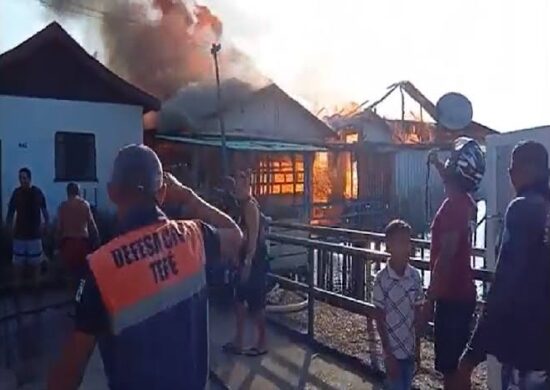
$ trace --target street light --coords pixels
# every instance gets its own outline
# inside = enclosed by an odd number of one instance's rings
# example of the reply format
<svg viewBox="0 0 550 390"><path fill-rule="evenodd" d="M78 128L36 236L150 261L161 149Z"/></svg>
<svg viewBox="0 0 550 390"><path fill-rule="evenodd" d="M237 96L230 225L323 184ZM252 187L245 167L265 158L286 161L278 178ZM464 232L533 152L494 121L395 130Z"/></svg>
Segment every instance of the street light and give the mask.
<svg viewBox="0 0 550 390"><path fill-rule="evenodd" d="M228 170L227 149L226 140L225 125L222 112L221 89L219 71L218 54L221 49L221 43L213 43L211 49L211 53L213 57L215 69L216 82L217 86L217 108L218 118L221 135L222 162L222 172L224 176L228 176Z"/></svg>

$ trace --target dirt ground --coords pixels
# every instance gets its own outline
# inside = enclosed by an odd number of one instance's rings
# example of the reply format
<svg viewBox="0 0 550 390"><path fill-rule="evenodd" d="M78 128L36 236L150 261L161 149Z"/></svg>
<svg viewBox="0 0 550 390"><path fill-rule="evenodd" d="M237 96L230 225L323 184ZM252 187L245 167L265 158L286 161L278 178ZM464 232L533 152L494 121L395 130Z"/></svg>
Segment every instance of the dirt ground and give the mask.
<svg viewBox="0 0 550 390"><path fill-rule="evenodd" d="M377 334L369 336L367 326L368 320L363 316L351 313L342 309L337 308L321 302L316 302L315 315L315 335L317 340L340 351L360 359L365 363L384 370L381 362L381 347ZM442 376L434 370L434 357L433 342L423 339L421 347L421 365L416 375L414 385L420 389L442 389ZM307 311L301 311L296 313L284 314L269 314L275 319L295 329L303 331L307 328ZM472 388L481 390L488 389L486 382L486 367L483 363L474 372L472 379ZM271 303L275 304L294 303L298 302L302 299L294 293L280 290L276 296L271 298Z"/></svg>

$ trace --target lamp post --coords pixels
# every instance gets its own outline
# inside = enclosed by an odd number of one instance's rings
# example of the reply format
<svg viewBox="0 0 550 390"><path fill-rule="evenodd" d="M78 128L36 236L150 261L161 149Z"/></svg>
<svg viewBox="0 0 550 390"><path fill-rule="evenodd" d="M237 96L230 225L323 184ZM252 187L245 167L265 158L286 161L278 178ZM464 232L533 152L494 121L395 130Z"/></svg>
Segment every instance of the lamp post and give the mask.
<svg viewBox="0 0 550 390"><path fill-rule="evenodd" d="M213 43L211 49L211 53L213 57L215 69L216 82L217 88L217 111L219 124L221 135L222 168L222 172L224 176L228 176L228 169L227 150L225 129L225 125L222 112L221 93L221 89L219 71L218 54L221 49L221 43Z"/></svg>

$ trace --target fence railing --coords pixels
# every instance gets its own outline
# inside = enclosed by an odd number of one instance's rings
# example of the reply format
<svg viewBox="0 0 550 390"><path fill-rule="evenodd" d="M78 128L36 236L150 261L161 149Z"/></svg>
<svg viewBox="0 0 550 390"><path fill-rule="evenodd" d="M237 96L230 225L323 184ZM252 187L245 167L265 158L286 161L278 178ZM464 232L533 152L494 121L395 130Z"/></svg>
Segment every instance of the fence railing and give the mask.
<svg viewBox="0 0 550 390"><path fill-rule="evenodd" d="M270 233L267 237L271 244L289 246L302 248L307 256L307 274L305 278L300 278L271 274L269 276L285 289L302 292L308 294L308 314L307 331L310 338L315 339L315 301L322 301L330 305L358 314L372 318L374 307L372 303L372 281L375 269L380 269L381 264L388 260L389 254L377 249L364 248L352 246L347 243L335 242L329 242L310 238L291 236L286 234ZM376 233L302 225L274 223L273 226L294 228L299 227L307 230L316 236L333 235L335 229L349 239L367 238L381 243L382 236ZM473 269L473 275L476 280L482 283L490 283L493 273L484 269ZM411 257L410 264L421 270L429 270L429 261L418 257ZM415 244L425 246L429 242L421 240L415 240ZM341 285L335 286L335 282L340 278ZM483 249L476 249L478 254L483 254Z"/></svg>
<svg viewBox="0 0 550 390"><path fill-rule="evenodd" d="M385 250L384 235L382 233L326 226L304 224L300 223L275 221L271 223L271 232L283 233L294 236L299 235L334 243L339 243L348 246L370 249L381 251ZM412 238L413 252L413 256L419 260L429 260L430 241L424 239ZM355 284L366 283L365 288L368 289L369 285L372 281L372 273L376 272L380 269L380 265L374 261L374 264L367 264L367 272L364 278L361 271L356 269L355 280ZM474 273L479 275L478 269L483 270L486 264L485 259L486 252L484 248L472 248L472 253L471 264L474 269ZM428 262L415 262L412 263L421 271L422 280L425 285L429 284L429 279L430 275ZM489 283L481 280L475 283L479 297L484 298L488 290ZM347 279L350 270L347 268L351 263L350 259L346 257L343 267L343 279ZM320 264L321 271L323 271L323 264ZM329 256L328 263L333 262ZM363 297L359 294L358 299Z"/></svg>
<svg viewBox="0 0 550 390"><path fill-rule="evenodd" d="M364 231L359 230L333 227L313 225L299 223L287 222L273 221L270 227L286 230L295 230L308 232L317 237L335 239L345 242L347 241L358 242L362 241L367 242L382 243L384 240L384 233ZM426 240L414 238L411 240L415 248L426 250L430 250L430 241ZM472 248L472 255L478 257L485 257L485 248Z"/></svg>

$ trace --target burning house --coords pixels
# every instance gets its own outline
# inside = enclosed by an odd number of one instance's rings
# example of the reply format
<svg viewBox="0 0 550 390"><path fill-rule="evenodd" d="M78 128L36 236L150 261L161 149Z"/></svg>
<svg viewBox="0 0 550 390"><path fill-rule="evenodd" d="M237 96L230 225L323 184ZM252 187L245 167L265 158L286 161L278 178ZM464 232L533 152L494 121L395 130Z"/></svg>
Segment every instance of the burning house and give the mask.
<svg viewBox="0 0 550 390"><path fill-rule="evenodd" d="M65 187L68 181L80 182L87 200L98 209L107 209L110 203L106 191L112 164L119 149L128 143L139 143L143 141L142 114L160 109L160 101L117 76L84 50L60 25L54 22L18 46L0 55L0 111L1 171L2 175L0 203L4 216L11 193L17 185L18 170L25 166L32 170L34 183L44 190L49 208L55 211L60 202L66 198Z"/></svg>
<svg viewBox="0 0 550 390"><path fill-rule="evenodd" d="M409 221L417 231L424 232L443 198L443 186L437 174L430 174L427 164L427 156L431 149L440 149L442 158L448 154L453 140L461 136L468 136L485 145L485 137L496 132L474 121L465 129L458 132L439 127L433 119L437 117L435 105L411 83L406 81L391 85L382 98L364 107L356 107L353 111L334 115L325 119L340 135L340 139L346 142L349 160L344 162L342 169L347 172L346 187L356 188L351 194L353 199L357 199L373 208L378 208L386 220L398 216ZM396 117L382 115L383 105L396 97L397 101L395 105L401 109L401 115ZM361 224L375 228L368 219L359 219ZM483 188L477 195L481 200L484 196Z"/></svg>
<svg viewBox="0 0 550 390"><path fill-rule="evenodd" d="M325 141L336 138L336 133L272 82L255 90L236 81L229 81L223 84L222 93L225 98L220 113L217 109L215 90L202 87L192 87L182 90L174 100L165 103L166 111L159 115L159 125L155 139L155 146L167 166L180 167L180 175L195 187L207 191L218 184L222 176L222 139L220 133L220 119L225 127L229 172L240 170L251 170L254 192L269 213L279 216L296 216L296 208L302 209L314 199L320 181L313 181L316 156L325 151ZM198 110L192 108L200 102Z"/></svg>
<svg viewBox="0 0 550 390"><path fill-rule="evenodd" d="M220 183L222 176L220 116L222 117L227 135L226 149L228 153L229 170L252 169L255 193L270 214L279 214L283 211L290 215L297 215L293 205L303 210L315 193L324 193L310 186L313 171L320 163L313 163L315 154L323 151L325 140L337 137L330 128L258 71L251 60L223 37L223 23L206 7L184 0L154 0L142 2L127 0L43 0L45 4L59 15L74 18L74 7L91 7L98 15L98 30L101 35L107 64L115 72L163 101L162 111L144 116L145 140L156 149L165 165L184 181L209 194ZM218 102L214 63L211 47L213 42L220 42L223 49L215 55L219 66L221 101Z"/></svg>

